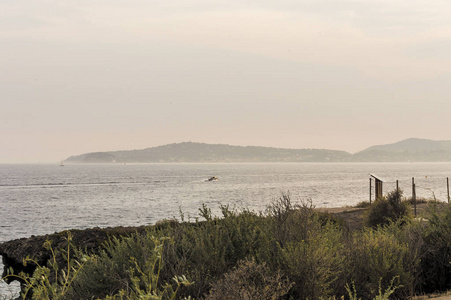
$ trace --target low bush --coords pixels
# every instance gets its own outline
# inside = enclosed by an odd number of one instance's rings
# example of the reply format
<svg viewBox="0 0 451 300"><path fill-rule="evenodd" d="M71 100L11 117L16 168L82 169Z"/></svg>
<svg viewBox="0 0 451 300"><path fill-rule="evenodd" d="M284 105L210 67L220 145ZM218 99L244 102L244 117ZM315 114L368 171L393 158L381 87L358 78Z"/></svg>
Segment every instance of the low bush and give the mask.
<svg viewBox="0 0 451 300"><path fill-rule="evenodd" d="M441 291L448 290L451 286L451 206L446 204L438 205L432 202L428 208L425 216L429 222L422 232L424 241L422 249L421 265L422 273L422 288L424 292Z"/></svg>
<svg viewBox="0 0 451 300"><path fill-rule="evenodd" d="M320 223L323 226L332 224L341 229L346 230L348 229L348 226L345 220L345 219L342 218L336 215L331 213L321 212L315 212L314 216Z"/></svg>
<svg viewBox="0 0 451 300"><path fill-rule="evenodd" d="M161 278L160 274L164 264L163 255L164 245L170 243L171 239L165 238L157 237L148 232L145 235L135 234L128 237L110 239L103 250L92 260L88 262L82 272L75 278L69 299L173 299L177 293L180 286L190 285L186 277L174 275L172 278Z"/></svg>
<svg viewBox="0 0 451 300"><path fill-rule="evenodd" d="M353 206L355 208L366 208L371 206L371 203L368 201L362 201Z"/></svg>
<svg viewBox="0 0 451 300"><path fill-rule="evenodd" d="M202 207L201 214L207 220L201 222L176 224L172 222L169 227L160 225L149 228L146 234L136 234L126 238L113 238L107 243L94 262L86 266L85 271L81 274L76 282L75 292L78 298L100 298L114 294L121 290L129 290L133 284L130 269L145 270L150 255L155 247L155 238L170 237L170 241L163 243L161 269L159 275L160 284L170 282L175 287L171 279L182 274L196 284L190 285L183 285L178 292L180 298L191 296L199 299L208 292L214 282L224 274L231 270L238 262L253 254L260 246L263 224L266 219L254 213L244 210L240 212L231 210L227 207L222 207L223 219L213 217L207 207Z"/></svg>
<svg viewBox="0 0 451 300"><path fill-rule="evenodd" d="M415 199L415 203L417 204L421 204L433 202L437 202L437 200L433 198L416 197ZM412 197L408 197L403 201L410 205L413 205L414 203L413 199Z"/></svg>
<svg viewBox="0 0 451 300"><path fill-rule="evenodd" d="M293 284L289 282L286 278L284 279L280 272L274 272L267 267L266 264L258 264L254 261L246 260L240 262L237 267L227 273L213 285L209 294L204 298L207 300L217 300L215 299L230 300L240 299L247 300L267 300L278 299L287 294Z"/></svg>
<svg viewBox="0 0 451 300"><path fill-rule="evenodd" d="M371 299L377 296L380 288L384 290L393 285L392 279L396 277L395 285L399 286L395 294L398 298L405 299L413 294L415 289L415 277L419 260L416 260L407 241L401 238L405 229L398 227L399 223L389 227L380 227L376 229L367 228L362 232L354 232L348 242L347 248L346 274L347 282L353 282L358 288L359 297L363 299ZM397 231L396 235L393 231Z"/></svg>
<svg viewBox="0 0 451 300"><path fill-rule="evenodd" d="M368 209L367 213L365 217L365 225L372 227L389 224L391 222L396 221L403 218L407 218L411 217L411 212L407 203L402 201L402 190L398 189L388 193L387 197L382 197L376 200Z"/></svg>
<svg viewBox="0 0 451 300"><path fill-rule="evenodd" d="M223 218L219 219L208 214L204 216L207 221L190 224L184 224L167 233L173 238L174 243L166 245L164 253L165 264L162 270L162 278L170 278L177 274L184 274L196 284L182 289L179 295L200 298L207 293L216 280L236 266L238 262L249 257L255 256L255 252L261 247L263 232L266 227L267 219L247 210L239 212L231 210L227 207L222 207ZM203 210L203 215L207 211Z"/></svg>
<svg viewBox="0 0 451 300"><path fill-rule="evenodd" d="M132 285L130 271L136 263L143 268L146 263L146 258L151 255L155 247L155 242L154 237L149 234L142 238L136 234L132 235L133 236L120 238L113 237L104 245L104 249L98 254L95 260L85 266L85 270L78 277L74 283L74 290L73 295L80 299L103 298L109 295L113 295L117 293L121 290L128 290Z"/></svg>
<svg viewBox="0 0 451 300"><path fill-rule="evenodd" d="M294 284L291 295L296 299L317 299L324 298L337 292L337 288L345 284L342 276L345 257L344 255L341 231L331 224L321 226L320 222L313 220L311 227L316 226L316 228L311 228L303 240L288 243L280 250L281 260L281 268L288 276L288 277Z"/></svg>

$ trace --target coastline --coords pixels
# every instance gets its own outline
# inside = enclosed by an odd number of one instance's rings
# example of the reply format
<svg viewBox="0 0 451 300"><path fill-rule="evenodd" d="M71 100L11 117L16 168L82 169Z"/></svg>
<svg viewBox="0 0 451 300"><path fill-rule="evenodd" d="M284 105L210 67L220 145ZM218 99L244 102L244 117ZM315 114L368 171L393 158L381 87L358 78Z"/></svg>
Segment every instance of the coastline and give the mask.
<svg viewBox="0 0 451 300"><path fill-rule="evenodd" d="M16 274L22 271L27 272L32 271L33 267L23 267L22 260L28 256L34 258L41 265L45 265L50 256L50 252L43 248L43 244L48 240L52 240L52 247L57 248L62 248L67 246L66 238L68 230L72 233L74 246L86 250L90 253L96 253L100 246L111 237L115 237L126 236L138 232L145 232L147 228L162 226L159 221L154 225L145 225L137 227L123 227L125 226L101 228L97 227L85 229L81 229L67 230L50 234L35 236L24 238L16 239L0 243L0 256L2 256L4 266L3 275L5 277L7 270L11 267L14 269ZM363 222L364 214L367 208L344 207L332 207L330 208L316 208L313 210L326 215L330 215L340 220L350 230L357 230L363 228ZM424 203L417 206L418 210L421 211L428 205ZM165 224L170 224L170 222L165 222Z"/></svg>
<svg viewBox="0 0 451 300"><path fill-rule="evenodd" d="M5 276L8 269L13 269L15 275L21 272L32 274L36 267L30 264L24 266L22 262L28 257L33 258L40 265L46 265L52 256L50 250L43 247L45 241L52 240L52 249L66 249L68 232L70 231L72 236L72 245L90 254L98 254L102 248L102 244L112 238L129 236L136 233L144 233L149 229L165 231L167 229L185 227L188 223L194 226L201 227L211 221L201 221L194 223L184 222L180 222L173 220L164 220L153 225L134 227L120 227L96 228L67 230L50 234L17 239L8 241L0 244L0 253L4 265L3 276ZM312 210L318 214L320 222L327 222L327 220L334 222L347 231L357 231L362 230L365 213L368 208L342 207L335 207L331 208L315 208ZM417 205L417 211L420 212L429 204L425 203ZM64 261L62 257L56 260L58 265L64 265ZM5 282L8 284L13 281L6 277Z"/></svg>

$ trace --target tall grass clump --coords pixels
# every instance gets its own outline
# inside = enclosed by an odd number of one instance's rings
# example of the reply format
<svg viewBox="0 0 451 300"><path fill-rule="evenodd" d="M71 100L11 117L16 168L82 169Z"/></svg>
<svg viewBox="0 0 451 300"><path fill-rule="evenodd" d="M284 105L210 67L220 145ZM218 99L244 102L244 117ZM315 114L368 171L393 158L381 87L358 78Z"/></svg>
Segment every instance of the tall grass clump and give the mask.
<svg viewBox="0 0 451 300"><path fill-rule="evenodd" d="M378 293L374 298L371 299L376 300L389 300L391 295L400 287L395 285L395 280L396 282L397 277L394 277L389 285L384 291L381 286L381 282L379 282L379 286ZM346 288L347 293L349 300L362 300L362 298L358 296L355 285L353 282L352 285L347 284L345 288ZM344 300L344 296L340 298Z"/></svg>
<svg viewBox="0 0 451 300"><path fill-rule="evenodd" d="M376 199L374 203L369 207L367 213L365 217L365 225L372 227L389 224L389 223L403 218L407 218L411 217L411 213L407 202L402 201L402 195L403 193L401 189L396 189L390 192L389 192L387 196Z"/></svg>

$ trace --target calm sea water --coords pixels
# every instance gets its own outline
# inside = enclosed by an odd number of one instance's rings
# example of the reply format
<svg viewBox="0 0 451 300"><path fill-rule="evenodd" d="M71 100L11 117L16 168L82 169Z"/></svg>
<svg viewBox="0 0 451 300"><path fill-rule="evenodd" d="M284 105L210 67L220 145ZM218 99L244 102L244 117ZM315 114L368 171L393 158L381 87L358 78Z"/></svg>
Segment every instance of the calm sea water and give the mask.
<svg viewBox="0 0 451 300"><path fill-rule="evenodd" d="M198 217L198 208L205 203L218 215L220 204L240 208L244 207L257 211L264 210L267 205L282 194L289 192L295 202L310 197L316 207L334 207L354 204L369 199L369 173L374 173L385 179L384 191L394 189L396 179L407 195L411 195L411 181L414 176L418 188L417 195L421 197L433 197L445 201L447 197L446 178L451 176L451 163L278 163L262 164L70 164L63 167L56 165L0 165L0 242L74 228L79 229L92 227L133 226L152 224L162 219L179 218L181 210L186 217ZM211 182L205 180L211 176L217 176L220 180Z"/></svg>
<svg viewBox="0 0 451 300"><path fill-rule="evenodd" d="M311 198L316 207L332 207L350 205L369 199L369 173L375 173L388 181L384 186L384 192L393 189L397 180L408 196L411 192L411 178L415 177L418 188L416 195L426 197L436 196L440 200L446 201L446 177L451 177L451 163L330 163L274 164L69 164L64 167L56 165L0 165L0 242L18 238L49 233L66 229L117 226L134 226L154 223L165 218L179 218L180 209L187 216L196 217L202 204L207 204L216 214L220 204L249 208L257 211L262 210L274 199L289 191L295 202L302 198ZM205 182L209 176L217 176L219 181Z"/></svg>

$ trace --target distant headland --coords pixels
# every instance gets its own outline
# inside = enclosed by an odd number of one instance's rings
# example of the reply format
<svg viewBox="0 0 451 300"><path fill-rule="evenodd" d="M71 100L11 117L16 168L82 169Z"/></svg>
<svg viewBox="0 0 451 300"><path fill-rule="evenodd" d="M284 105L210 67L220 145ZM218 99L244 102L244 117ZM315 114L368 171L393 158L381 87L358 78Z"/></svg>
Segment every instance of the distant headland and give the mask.
<svg viewBox="0 0 451 300"><path fill-rule="evenodd" d="M199 163L227 162L232 163L259 162L451 162L451 140L441 141L415 138L411 138L391 144L373 146L353 154L344 151L321 149L290 149L254 146L235 146L223 144L211 144L188 142L176 143L138 150L130 150L103 152L94 152L68 157L65 162L81 163Z"/></svg>

